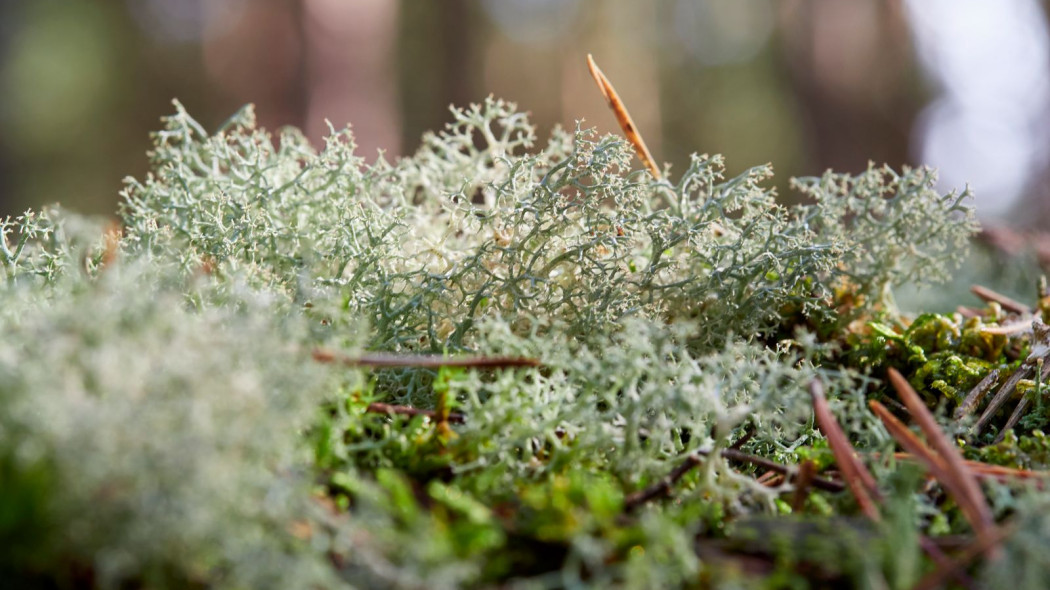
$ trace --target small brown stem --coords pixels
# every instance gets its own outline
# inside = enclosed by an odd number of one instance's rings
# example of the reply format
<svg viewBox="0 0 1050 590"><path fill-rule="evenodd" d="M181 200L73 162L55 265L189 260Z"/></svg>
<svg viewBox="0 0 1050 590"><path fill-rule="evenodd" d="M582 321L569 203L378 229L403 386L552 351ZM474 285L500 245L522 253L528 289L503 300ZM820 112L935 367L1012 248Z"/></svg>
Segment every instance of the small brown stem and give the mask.
<svg viewBox="0 0 1050 590"><path fill-rule="evenodd" d="M1000 374L1000 369L995 369L977 384L967 395L963 402L956 410L954 416L957 421L972 413L977 406L988 392L997 384Z"/></svg>
<svg viewBox="0 0 1050 590"><path fill-rule="evenodd" d="M495 369L504 368L537 367L542 365L538 359L519 357L446 357L437 355L370 353L354 356L348 356L328 349L318 348L311 353L315 361L326 363L337 363L352 367L391 368L415 367L420 368L460 367L465 368L490 368Z"/></svg>
<svg viewBox="0 0 1050 590"><path fill-rule="evenodd" d="M624 511L631 511L655 498L668 494L674 485L691 470L703 462L698 454L693 453L686 456L685 460L668 475L656 483L638 492L632 493L625 498Z"/></svg>
<svg viewBox="0 0 1050 590"><path fill-rule="evenodd" d="M741 438L740 438L729 447L731 449L738 450L741 448L755 436L755 432L753 429L749 428Z"/></svg>
<svg viewBox="0 0 1050 590"><path fill-rule="evenodd" d="M747 454L735 449L722 449L720 455L728 460L752 465L763 468L769 471L785 475L792 475L792 469L788 467L758 456ZM846 488L842 483L832 480L816 476L811 479L811 485L816 488L832 492L840 492ZM707 451L698 451L699 454L707 455Z"/></svg>
<svg viewBox="0 0 1050 590"><path fill-rule="evenodd" d="M1007 381L992 398L985 410L971 429L971 433L975 435L979 434L990 421L995 414L1011 397L1014 393L1017 385L1020 381L1028 376L1030 368L1027 364L1022 364L1010 377Z"/></svg>
<svg viewBox="0 0 1050 590"><path fill-rule="evenodd" d="M368 405L366 411L372 413L377 413L394 414L412 416L425 416L437 421L442 417L435 411L416 408L408 406L395 405L377 402L373 402ZM461 424L465 422L465 416L457 412L449 412L447 416L447 422Z"/></svg>
<svg viewBox="0 0 1050 590"><path fill-rule="evenodd" d="M1002 429L995 439L994 443L998 443L1002 441L1007 431L1014 428L1019 422L1030 404L1030 398L1024 395ZM1035 373L1040 376L1040 381L1045 383L1050 374L1050 363L1044 363L1043 358L1039 358L1036 362ZM1039 391L1038 395L1042 395Z"/></svg>
<svg viewBox="0 0 1050 590"><path fill-rule="evenodd" d="M930 590L940 587L950 575L957 577L963 574L966 567L972 560L982 553L986 553L994 549L1013 532L1014 526L1002 526L994 529L990 535L978 538L958 554L947 564L942 564L921 579L911 590Z"/></svg>
<svg viewBox="0 0 1050 590"><path fill-rule="evenodd" d="M1016 301L1008 297L983 286L977 285L973 285L970 290L974 295L987 302L994 302L999 304L1003 309L1020 314L1030 314L1032 311L1030 307L1025 304Z"/></svg>
<svg viewBox="0 0 1050 590"><path fill-rule="evenodd" d="M992 479L1006 483L1017 480L1034 480L1037 486L1041 486L1041 481L1050 480L1050 472L1044 472L1013 468L969 460L965 460L964 463L967 469L973 473L977 478ZM913 454L905 452L898 452L893 455L898 460L913 461L917 459Z"/></svg>

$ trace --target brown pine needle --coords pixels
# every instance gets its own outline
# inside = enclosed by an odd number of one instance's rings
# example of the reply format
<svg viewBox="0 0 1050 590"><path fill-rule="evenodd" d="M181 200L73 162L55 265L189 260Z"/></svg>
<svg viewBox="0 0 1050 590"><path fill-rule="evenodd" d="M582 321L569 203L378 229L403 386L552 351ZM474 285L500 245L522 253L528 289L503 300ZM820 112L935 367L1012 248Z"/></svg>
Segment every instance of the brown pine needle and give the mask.
<svg viewBox="0 0 1050 590"><path fill-rule="evenodd" d="M732 462L750 464L767 470L767 474L770 473L784 475L791 475L793 469L762 457L745 453L733 448L722 449L719 455ZM840 492L846 489L844 485L836 481L814 475L810 479L810 486L830 492ZM708 452L698 449L699 454L707 456Z"/></svg>
<svg viewBox="0 0 1050 590"><path fill-rule="evenodd" d="M985 537L980 537L965 548L946 564L940 564L937 569L924 576L911 590L930 590L942 586L950 575L957 577L963 574L966 567L974 558L995 548L1014 531L1014 527L1007 525L995 528L991 534Z"/></svg>
<svg viewBox="0 0 1050 590"><path fill-rule="evenodd" d="M956 410L954 416L957 421L972 413L986 395L998 382L1000 374L1000 370L996 369L991 372L969 392L963 402Z"/></svg>
<svg viewBox="0 0 1050 590"><path fill-rule="evenodd" d="M587 54L587 61L590 72L613 112L624 134L635 150L639 158L646 166L654 178L658 180L662 179L662 175L656 163L639 132L624 104L608 79L597 65L591 54Z"/></svg>
<svg viewBox="0 0 1050 590"><path fill-rule="evenodd" d="M1028 305L1018 302L1008 297L983 286L977 285L971 286L971 292L978 297L987 302L996 302L1005 310L1021 314L1030 314L1032 311Z"/></svg>
<svg viewBox="0 0 1050 590"><path fill-rule="evenodd" d="M432 410L428 410L407 406L395 405L377 402L373 402L368 405L366 411L370 413L378 413L393 414L411 416L425 416L433 420L438 421L441 417L438 412ZM457 412L449 412L446 418L447 422L460 424L465 422L465 417L461 414Z"/></svg>
<svg viewBox="0 0 1050 590"><path fill-rule="evenodd" d="M819 428L824 433L844 479L862 511L870 520L877 522L882 519L873 499L879 497L874 477L859 460L851 444L832 414L823 393L823 388L819 380L815 380L810 383L810 390L813 400L814 411Z"/></svg>
<svg viewBox="0 0 1050 590"><path fill-rule="evenodd" d="M917 393L899 372L892 368L888 370L890 381L947 470L947 479L938 478L949 492L954 492L955 498L980 538L986 538L994 533L996 527L991 510L974 474L966 467L960 451L937 424L932 414L922 401Z"/></svg>
<svg viewBox="0 0 1050 590"><path fill-rule="evenodd" d="M1018 480L1036 480L1037 484L1041 480L1050 480L1050 472L1014 468L969 460L964 460L965 467L979 478L992 479L1005 483ZM905 461L918 460L913 454L905 452L894 453L895 459Z"/></svg>
<svg viewBox="0 0 1050 590"><path fill-rule="evenodd" d="M538 367L542 365L538 359L518 357L446 357L439 355L368 353L356 356L349 356L319 347L312 352L314 360L324 363L338 363L353 367L392 368L414 367L423 368L457 367L466 368L489 368L493 369L527 367Z"/></svg>
<svg viewBox="0 0 1050 590"><path fill-rule="evenodd" d="M973 503L963 492L956 479L944 460L930 448L913 432L878 401L872 400L868 403L870 408L880 419L890 434L912 457L922 463L934 478L941 483L944 487L956 500L964 514L975 530L979 530L977 523L981 521L978 510L974 508Z"/></svg>

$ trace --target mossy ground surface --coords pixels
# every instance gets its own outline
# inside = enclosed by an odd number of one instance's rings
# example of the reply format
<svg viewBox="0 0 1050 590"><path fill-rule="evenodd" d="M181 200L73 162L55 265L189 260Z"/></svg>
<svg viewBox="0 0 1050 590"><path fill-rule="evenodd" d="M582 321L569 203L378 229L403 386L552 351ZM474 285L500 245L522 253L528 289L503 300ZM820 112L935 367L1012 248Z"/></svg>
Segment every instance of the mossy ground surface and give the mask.
<svg viewBox="0 0 1050 590"><path fill-rule="evenodd" d="M943 281L959 273L976 225L965 194L939 194L930 169L878 169L794 181L808 203L790 210L777 205L765 165L725 180L720 157L699 156L670 182L633 169L629 147L618 137L555 130L544 146L514 105L492 99L455 113L455 122L407 159L367 162L355 153L350 131L333 130L323 150L315 151L297 130L259 130L249 107L211 134L179 107L155 136L150 177L128 180L118 229L54 209L3 221L0 298L0 575L28 588L613 588L910 588L937 567L928 545L953 553L974 540L974 528L954 496L902 451L867 403L880 400L907 423L913 421L885 380L888 369L901 370L963 454L989 473L980 483L995 520L1010 531L996 559L977 558L958 568L956 579L997 587L1040 588L1050 571L1043 549L1050 540L1050 498L1038 473L1050 462L1041 324L1050 312L1045 292L1025 309L995 303L950 314L899 314L892 301L894 287ZM833 417L873 476L882 519L866 520L814 415L812 383L821 382ZM994 373L988 395L967 405L967 396ZM979 418L1014 380L1001 410Z"/></svg>

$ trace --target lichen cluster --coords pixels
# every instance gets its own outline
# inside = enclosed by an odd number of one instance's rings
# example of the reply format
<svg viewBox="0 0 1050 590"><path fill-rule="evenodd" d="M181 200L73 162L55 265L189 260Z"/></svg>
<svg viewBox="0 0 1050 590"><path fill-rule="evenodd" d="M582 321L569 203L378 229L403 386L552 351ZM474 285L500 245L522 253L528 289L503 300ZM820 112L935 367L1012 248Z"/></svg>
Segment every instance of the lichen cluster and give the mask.
<svg viewBox="0 0 1050 590"><path fill-rule="evenodd" d="M342 587L440 588L775 587L830 583L905 589L933 565L919 550L918 536L968 533L957 509L919 483L913 464L893 459L894 444L864 402L886 394L881 370L902 368L935 409L958 399L1024 339L988 336L979 329L1003 318L901 317L891 303L894 286L946 279L963 256L976 225L965 194L938 194L931 170L878 168L795 181L808 202L790 210L777 204L767 165L726 180L720 157L696 156L674 183L631 168L631 151L619 137L556 130L543 146L515 106L493 99L460 111L412 157L369 163L355 153L352 133L334 129L320 152L291 128L273 138L246 108L211 135L180 107L155 137L150 176L127 181L119 231L54 209L2 222L0 310L0 573L29 585L255 588ZM849 494L770 479L762 467L732 461L725 448L795 470L804 459L835 477L827 442L814 424L808 384L821 380L835 414L884 487L895 518L877 525L861 522ZM354 358L368 352L533 359L535 367L492 369L407 367L366 369L321 361ZM1009 558L982 566L975 576L1045 576L1048 564L1023 552L1050 535L1036 518L1006 546ZM1043 469L1048 452L1035 420L1018 440L968 451L976 458ZM1041 510L1047 498L1009 483L987 484L997 516ZM376 411L377 404L409 406L413 415ZM701 457L699 464L668 481L686 457ZM663 493L636 500L664 480Z"/></svg>

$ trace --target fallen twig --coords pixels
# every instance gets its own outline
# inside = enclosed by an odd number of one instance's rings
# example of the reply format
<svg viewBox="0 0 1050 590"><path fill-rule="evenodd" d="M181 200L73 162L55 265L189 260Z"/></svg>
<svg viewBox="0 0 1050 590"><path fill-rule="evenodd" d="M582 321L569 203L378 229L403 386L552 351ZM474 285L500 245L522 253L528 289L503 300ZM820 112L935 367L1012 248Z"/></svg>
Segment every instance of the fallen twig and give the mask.
<svg viewBox="0 0 1050 590"><path fill-rule="evenodd" d="M784 475L791 475L793 470L788 467L762 457L748 454L732 448L729 448L720 450L720 455L728 460L754 465L765 469L771 472L778 473ZM845 489L845 485L839 482L814 475L811 480L811 485L819 489L832 492L840 492ZM708 451L697 451L701 454L706 455Z"/></svg>
<svg viewBox="0 0 1050 590"><path fill-rule="evenodd" d="M978 297L987 302L993 302L997 303L1005 310L1021 314L1031 314L1032 310L1028 305L1014 300L990 289L979 285L972 285L971 292Z"/></svg>
<svg viewBox="0 0 1050 590"><path fill-rule="evenodd" d="M874 522L880 521L880 515L873 501L881 499L874 478L857 456L855 451L831 413L823 394L823 388L818 379L810 382L810 390L813 397L814 411L819 425L826 438L846 481L858 502L863 513ZM921 548L936 562L943 567L948 560L941 550L926 536L920 535L919 540ZM963 572L953 571L951 573L964 587L973 588L974 584Z"/></svg>
<svg viewBox="0 0 1050 590"><path fill-rule="evenodd" d="M366 411L372 413L377 413L394 414L412 416L425 416L437 421L441 418L437 412L433 410L428 410L406 406L389 404L377 402L373 402L367 406ZM465 416L457 412L450 412L447 417L447 421L453 423L461 424L465 422Z"/></svg>
<svg viewBox="0 0 1050 590"><path fill-rule="evenodd" d="M1014 393L1019 382L1032 374L1040 362L1044 362L1044 367L1050 366L1046 361L1050 356L1050 327L1038 320L1032 321L1033 339L1030 354L1021 365L1010 377L989 403L984 412L973 426L971 431L974 435L979 434L997 412ZM1007 429L1003 428L994 442L1000 442ZM1045 370L1042 378L1046 378Z"/></svg>
<svg viewBox="0 0 1050 590"><path fill-rule="evenodd" d="M937 568L923 577L913 586L911 590L930 590L942 586L949 576L957 576L964 575L964 571L967 565L980 554L988 552L997 546L1014 531L1015 526L1007 525L998 527L988 537L979 537L972 543L956 555L947 563L939 564Z"/></svg>
<svg viewBox="0 0 1050 590"><path fill-rule="evenodd" d="M1001 442L1006 432L1014 428L1020 421L1031 402L1031 398L1027 396L1023 396L996 438L995 442ZM1050 375L1050 362L1044 362L1044 358L1041 357L1036 360L1036 364L1032 372L1039 377L1040 383L1045 383Z"/></svg>
<svg viewBox="0 0 1050 590"><path fill-rule="evenodd" d="M324 363L337 363L353 367L392 368L414 367L423 368L457 367L466 368L504 368L535 367L542 366L538 359L519 357L447 357L439 355L368 353L357 356L349 356L319 347L312 352L314 360Z"/></svg>
<svg viewBox="0 0 1050 590"><path fill-rule="evenodd" d="M1008 482L1014 480L1050 480L1050 472L1035 471L989 464L978 461L964 460L964 466L978 478L991 479L1002 482ZM918 460L915 456L907 452L894 453L894 459L907 461Z"/></svg>
<svg viewBox="0 0 1050 590"><path fill-rule="evenodd" d="M971 390L967 395L963 402L956 410L954 414L955 419L959 420L972 413L983 398L998 382L1001 370L995 369L990 373L975 386Z"/></svg>
<svg viewBox="0 0 1050 590"><path fill-rule="evenodd" d="M668 494L674 485L678 481L693 468L701 464L702 460L698 454L692 453L687 455L685 460L668 475L656 483L638 492L633 493L627 496L624 503L624 511L631 511L655 498Z"/></svg>

